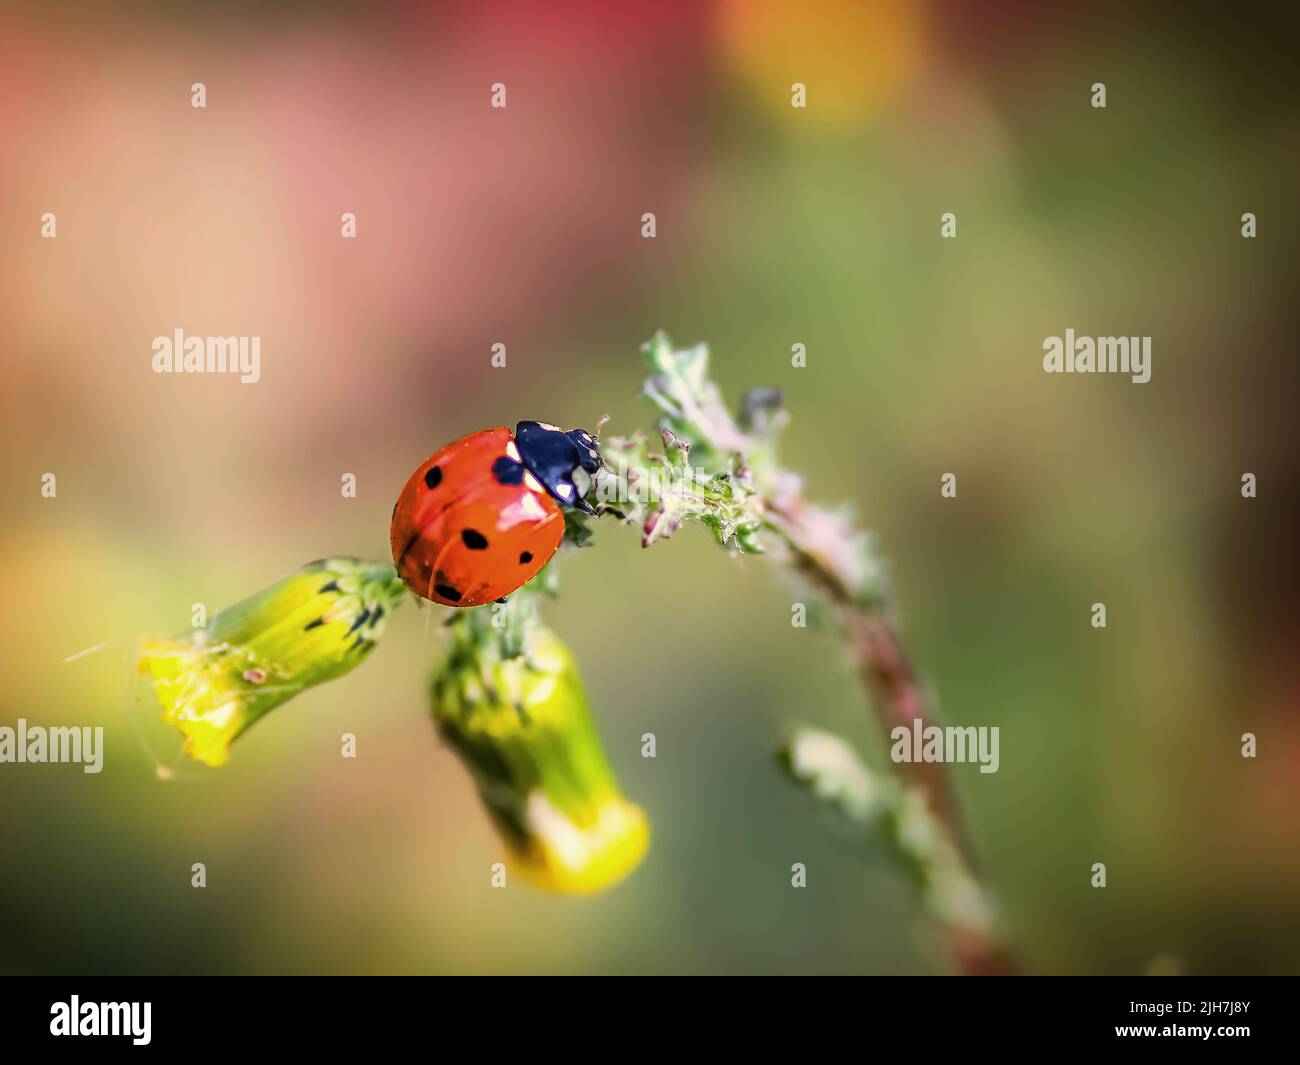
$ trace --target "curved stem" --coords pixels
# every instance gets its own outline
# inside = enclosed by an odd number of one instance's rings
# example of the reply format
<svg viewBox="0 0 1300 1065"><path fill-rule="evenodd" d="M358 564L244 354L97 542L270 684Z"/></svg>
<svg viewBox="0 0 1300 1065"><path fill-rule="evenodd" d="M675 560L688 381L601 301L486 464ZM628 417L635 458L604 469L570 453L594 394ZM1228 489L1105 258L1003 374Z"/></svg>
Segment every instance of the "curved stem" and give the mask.
<svg viewBox="0 0 1300 1065"><path fill-rule="evenodd" d="M930 706L883 599L863 600L853 594L854 581L836 567L833 554L820 549L816 533L807 527L798 506L783 508L768 502L763 523L789 550L794 567L832 601L841 612L863 682L870 696L886 740L898 725L911 730L918 719L937 725L939 716ZM924 798L933 820L945 836L936 846L937 860L947 868L931 871L932 888L947 884L956 893L976 888L982 897L985 893L976 878L977 861L943 763L916 760L899 764L899 770ZM956 898L932 905L943 925L958 971L970 975L1009 974L1015 970L1009 954L996 937L985 907L974 913Z"/></svg>

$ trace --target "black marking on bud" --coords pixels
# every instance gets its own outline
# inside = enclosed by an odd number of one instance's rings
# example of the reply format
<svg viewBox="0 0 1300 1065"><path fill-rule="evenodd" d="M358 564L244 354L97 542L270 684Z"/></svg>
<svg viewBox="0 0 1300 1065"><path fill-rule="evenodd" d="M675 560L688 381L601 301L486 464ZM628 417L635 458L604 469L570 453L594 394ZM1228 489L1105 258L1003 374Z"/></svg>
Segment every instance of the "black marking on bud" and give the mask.
<svg viewBox="0 0 1300 1065"><path fill-rule="evenodd" d="M356 616L352 624L345 635L350 635L362 626L370 616L370 611L367 609L362 609Z"/></svg>
<svg viewBox="0 0 1300 1065"><path fill-rule="evenodd" d="M321 626L325 623L323 617L322 618L318 618L310 622L305 626L303 631L310 631L317 627Z"/></svg>
<svg viewBox="0 0 1300 1065"><path fill-rule="evenodd" d="M332 592L337 592L340 590L336 579L331 581L320 588L318 594L324 594Z"/></svg>

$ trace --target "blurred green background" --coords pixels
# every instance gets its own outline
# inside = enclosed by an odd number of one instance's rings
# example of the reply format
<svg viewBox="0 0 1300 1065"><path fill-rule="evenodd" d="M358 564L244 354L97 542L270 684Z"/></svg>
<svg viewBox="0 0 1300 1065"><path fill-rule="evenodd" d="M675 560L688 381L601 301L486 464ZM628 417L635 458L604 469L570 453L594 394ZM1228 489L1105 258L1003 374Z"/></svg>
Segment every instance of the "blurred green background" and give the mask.
<svg viewBox="0 0 1300 1065"><path fill-rule="evenodd" d="M890 562L908 646L951 723L1001 726L1001 772L954 771L1015 949L1029 972L1295 972L1300 962L1295 410L1298 82L1291 37L1240 15L1216 25L1178 9L1050 14L1026 4L524 4L135 5L111 17L88 5L7 7L0 42L0 347L5 359L0 724L103 724L108 756L99 777L70 766L0 766L0 970L19 972L932 972L945 963L902 875L782 780L771 754L793 722L811 722L881 750L850 668L833 635L790 628L790 595L762 560L729 560L697 529L643 553L632 530L601 526L596 548L567 559L550 620L577 653L622 788L651 815L652 850L628 881L592 899L488 887L501 850L461 765L435 742L423 695L439 642L437 611L403 608L373 658L350 676L285 705L237 744L228 767L163 784L137 740L124 690L128 645L65 665L63 657L97 642L186 629L194 601L219 609L325 554L383 557L395 493L424 455L465 432L530 417L622 433L647 423L636 347L660 326L682 343L707 340L724 386L779 385L793 414L784 452L817 499L853 501ZM262 382L152 374L151 338L174 331L262 337ZM1153 381L1044 375L1042 341L1065 332L1153 336ZM940 474L958 473L959 499L940 500ZM358 240L339 239L341 212L358 214ZM339 758L341 732L358 734L358 760ZM958 239L938 238L944 211L958 215ZM1088 625L1094 600L1110 611L1104 633ZM1239 756L1244 731L1260 737L1256 761ZM808 85L807 109L788 106L793 81ZM1244 471L1258 475L1259 499L1240 498ZM508 109L487 106L496 81L508 85ZM39 236L44 211L58 214L58 239ZM808 865L808 889L789 887L794 861ZM1089 887L1092 863L1107 863L1109 887ZM189 887L194 861L207 863L208 888ZM1107 109L1088 106L1093 82L1107 84ZM658 735L658 759L638 755L645 731ZM58 474L58 498L40 497L42 473ZM357 474L359 498L340 497L342 473ZM190 107L192 82L207 84L208 108ZM1258 215L1258 238L1240 237L1244 211ZM639 236L644 211L657 213L657 238ZM507 344L508 368L489 366L493 343ZM807 367L790 367L791 344L807 345Z"/></svg>

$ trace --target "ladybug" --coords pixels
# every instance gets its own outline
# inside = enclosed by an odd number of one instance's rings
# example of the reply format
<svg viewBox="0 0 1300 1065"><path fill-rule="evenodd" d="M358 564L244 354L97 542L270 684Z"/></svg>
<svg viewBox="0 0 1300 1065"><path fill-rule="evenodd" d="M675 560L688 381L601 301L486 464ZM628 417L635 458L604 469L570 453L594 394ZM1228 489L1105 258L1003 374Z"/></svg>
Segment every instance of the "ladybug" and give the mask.
<svg viewBox="0 0 1300 1065"><path fill-rule="evenodd" d="M546 423L522 421L513 434L505 427L486 429L461 438L428 457L407 481L394 508L389 536L394 564L403 582L419 596L447 606L472 607L503 598L535 576L551 558L562 540L565 525L561 503L594 515L595 509L582 498L601 462L595 439L584 429L563 430Z"/></svg>

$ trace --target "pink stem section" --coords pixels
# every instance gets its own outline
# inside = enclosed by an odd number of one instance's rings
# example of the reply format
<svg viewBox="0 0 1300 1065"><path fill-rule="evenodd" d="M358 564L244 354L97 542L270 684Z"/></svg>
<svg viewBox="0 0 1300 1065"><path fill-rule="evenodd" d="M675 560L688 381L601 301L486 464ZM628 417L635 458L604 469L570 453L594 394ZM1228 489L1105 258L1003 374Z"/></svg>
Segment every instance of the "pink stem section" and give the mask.
<svg viewBox="0 0 1300 1065"><path fill-rule="evenodd" d="M853 583L836 562L834 553L819 549L816 535L802 519L799 504L782 508L769 503L764 519L792 553L794 567L832 600L841 611L861 674L887 741L893 729L901 725L910 731L918 718L928 725L940 723L933 707L928 706L920 683L884 604L866 606L854 590ZM974 879L976 863L943 762L912 761L899 764L898 771L925 796L932 815L945 834L955 861L964 863L964 871ZM997 975L1015 972L1009 953L989 930L963 922L948 922L944 930L957 970L965 975Z"/></svg>

